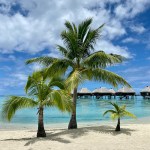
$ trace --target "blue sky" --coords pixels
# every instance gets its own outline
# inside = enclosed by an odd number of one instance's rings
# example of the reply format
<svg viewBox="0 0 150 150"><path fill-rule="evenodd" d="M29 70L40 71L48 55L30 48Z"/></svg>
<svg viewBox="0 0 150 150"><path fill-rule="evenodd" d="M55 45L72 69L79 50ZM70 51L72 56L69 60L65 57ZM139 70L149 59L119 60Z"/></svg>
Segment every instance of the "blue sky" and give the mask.
<svg viewBox="0 0 150 150"><path fill-rule="evenodd" d="M78 0L73 1L67 0L62 0L58 1L52 0L47 1L43 0L1 0L0 3L0 74L0 95L20 94L24 94L24 87L28 75L41 67L37 64L26 66L24 62L26 59L46 55L56 57L60 57L60 55L55 47L56 44L63 44L59 36L64 27L65 20L73 21L77 24L86 18L93 17L93 28L97 27L104 23L106 23L102 31L100 38L95 46L95 50L103 50L107 53L112 53L121 54L129 59L125 62L116 66L106 68L122 76L131 84L134 89L138 92L146 86L150 84L150 0L88 0L84 1ZM79 87L87 87L91 90L104 86L110 88L112 86L97 82L91 82L87 81Z"/></svg>

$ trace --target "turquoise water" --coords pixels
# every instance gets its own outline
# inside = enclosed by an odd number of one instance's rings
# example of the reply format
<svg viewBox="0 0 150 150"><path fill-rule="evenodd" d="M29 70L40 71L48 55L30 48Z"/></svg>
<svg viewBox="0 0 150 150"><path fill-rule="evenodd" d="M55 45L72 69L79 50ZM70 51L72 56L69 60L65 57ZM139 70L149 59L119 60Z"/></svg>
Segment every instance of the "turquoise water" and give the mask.
<svg viewBox="0 0 150 150"><path fill-rule="evenodd" d="M117 100L98 99L78 99L77 104L77 121L80 122L84 123L87 122L102 121L106 121L110 119L108 115L104 117L103 116L104 111L105 111L108 109L112 108L108 102L109 101L114 101L121 105L124 104L128 105L127 106L127 110L133 113L139 118L146 117L150 116L150 100L143 100L142 97L137 97L134 99L127 100L123 100L115 99ZM37 124L37 108L33 109L27 109L19 110L14 117L11 122L12 123L17 124L15 123L22 124ZM50 124L64 123L68 123L70 118L70 114L66 113L63 113L59 111L55 108L46 108L44 116L45 116L44 119L45 124ZM0 97L0 109L2 104L5 99L5 97ZM0 122L5 122L1 119L0 117Z"/></svg>

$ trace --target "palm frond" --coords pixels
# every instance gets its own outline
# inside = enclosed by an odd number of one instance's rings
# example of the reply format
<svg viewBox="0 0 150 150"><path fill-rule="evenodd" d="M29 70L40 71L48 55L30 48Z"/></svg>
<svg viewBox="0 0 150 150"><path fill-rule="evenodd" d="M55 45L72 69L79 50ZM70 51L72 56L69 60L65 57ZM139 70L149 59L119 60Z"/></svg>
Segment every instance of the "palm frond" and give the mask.
<svg viewBox="0 0 150 150"><path fill-rule="evenodd" d="M112 113L111 115L111 119L114 120L119 118L121 116L116 113Z"/></svg>
<svg viewBox="0 0 150 150"><path fill-rule="evenodd" d="M86 58L85 59L83 62L83 65L94 68L99 68L97 67L103 68L108 67L106 66L117 64L115 63L120 63L124 60L126 59L122 56L113 54L106 54L106 53L102 51L97 51L99 52L96 52L90 55Z"/></svg>
<svg viewBox="0 0 150 150"><path fill-rule="evenodd" d="M66 28L71 31L73 32L74 31L74 27L73 29L72 24L68 21L66 21L65 24Z"/></svg>
<svg viewBox="0 0 150 150"><path fill-rule="evenodd" d="M66 80L66 84L68 88L68 89L72 90L76 87L78 87L78 85L86 80L86 78L84 78L84 74L83 76L82 71L76 70L72 70L69 75L67 79Z"/></svg>
<svg viewBox="0 0 150 150"><path fill-rule="evenodd" d="M65 56L67 56L68 50L62 46L58 45L57 44L57 49Z"/></svg>
<svg viewBox="0 0 150 150"><path fill-rule="evenodd" d="M26 94L28 91L28 90L38 86L39 82L46 80L45 79L45 72L41 71L36 71L38 72L32 72L34 73L30 76L28 78L25 88Z"/></svg>
<svg viewBox="0 0 150 150"><path fill-rule="evenodd" d="M23 108L28 108L32 107L30 108L37 106L38 104L38 102L37 102L32 99L26 97L12 96L7 99L9 100L6 100L3 104L2 111L2 115L4 119L8 119L8 121L10 121L14 115L17 110Z"/></svg>
<svg viewBox="0 0 150 150"><path fill-rule="evenodd" d="M123 114L123 116L127 116L132 118L136 118L134 119L138 118L133 114L127 111L124 111Z"/></svg>
<svg viewBox="0 0 150 150"><path fill-rule="evenodd" d="M63 75L66 71L68 68L69 67L74 67L74 66L73 62L67 59L60 59L58 60L49 67L47 69L47 75L54 76L56 77L57 76Z"/></svg>
<svg viewBox="0 0 150 150"><path fill-rule="evenodd" d="M55 87L57 87L61 89L65 89L65 83L64 79L57 77L58 78L55 77L53 78L52 78L48 84L48 85L50 88Z"/></svg>
<svg viewBox="0 0 150 150"><path fill-rule="evenodd" d="M73 107L72 98L69 93L68 93L64 90L54 90L48 95L49 99L48 101L47 99L47 105L50 105L48 104L55 106L60 110L64 112L65 111L72 112Z"/></svg>
<svg viewBox="0 0 150 150"><path fill-rule="evenodd" d="M57 58L50 57L46 56L42 57L39 57L30 59L26 61L26 64L37 63L45 65L43 66L48 66L52 64L53 62L57 60Z"/></svg>
<svg viewBox="0 0 150 150"><path fill-rule="evenodd" d="M110 102L109 103L113 106L114 106L115 109L118 114L120 113L120 108L116 103Z"/></svg>
<svg viewBox="0 0 150 150"><path fill-rule="evenodd" d="M76 25L73 23L72 24L74 30L74 34L77 36L78 33Z"/></svg>
<svg viewBox="0 0 150 150"><path fill-rule="evenodd" d="M90 26L92 22L92 18L89 18L87 19L81 23L79 24L78 29L78 38L82 43L84 39Z"/></svg>
<svg viewBox="0 0 150 150"><path fill-rule="evenodd" d="M108 113L114 113L115 115L116 111L112 110L108 110L104 112L103 116L107 114Z"/></svg>
<svg viewBox="0 0 150 150"><path fill-rule="evenodd" d="M77 50L77 45L78 47L77 43L77 39L76 36L78 35L76 35L72 32L63 31L61 34L61 37L64 42L65 45L67 49L71 50L73 52Z"/></svg>
<svg viewBox="0 0 150 150"><path fill-rule="evenodd" d="M126 105L122 105L121 107L120 105L121 110L123 110L123 112L126 108Z"/></svg>
<svg viewBox="0 0 150 150"><path fill-rule="evenodd" d="M112 72L102 69L96 68L98 69L86 69L83 73L87 75L88 79L91 80L99 81L105 83L111 84L112 86L117 87L119 84L129 86L127 87L131 87L127 81L118 75Z"/></svg>
<svg viewBox="0 0 150 150"><path fill-rule="evenodd" d="M116 119L121 118L126 116L134 118L135 118L137 117L133 114L127 111L126 110L126 106L125 105L121 106L117 105L117 103L109 102L114 108L114 110L110 110L104 111L106 112L102 115L108 114L106 113L111 113L111 117L113 120Z"/></svg>
<svg viewBox="0 0 150 150"><path fill-rule="evenodd" d="M93 50L94 50L94 46L96 43L96 42L100 36L100 34L101 28L105 25L101 25L99 28L95 29L94 30L90 29L89 30L87 33L81 48L84 52L85 53L85 57L89 56L90 55L90 51Z"/></svg>

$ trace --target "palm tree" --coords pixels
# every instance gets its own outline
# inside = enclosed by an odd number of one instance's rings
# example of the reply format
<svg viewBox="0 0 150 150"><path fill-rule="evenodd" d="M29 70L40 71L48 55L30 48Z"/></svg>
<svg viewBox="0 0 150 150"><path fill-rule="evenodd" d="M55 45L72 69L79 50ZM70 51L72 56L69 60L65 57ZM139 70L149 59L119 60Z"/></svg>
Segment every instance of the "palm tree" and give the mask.
<svg viewBox="0 0 150 150"><path fill-rule="evenodd" d="M133 114L127 111L126 110L126 105L121 106L117 105L117 103L110 102L110 104L115 108L110 110L105 111L103 115L108 114L106 113L111 113L111 117L114 121L114 119L118 119L118 121L115 131L120 131L120 120L121 118L126 116L134 118L135 118L137 117Z"/></svg>
<svg viewBox="0 0 150 150"><path fill-rule="evenodd" d="M59 108L62 111L67 111L71 112L72 110L72 102L71 98L70 93L68 95L68 92L64 90L66 88L65 87L61 79L52 78L47 81L45 81L45 78L42 72L36 72L31 75L33 76L29 76L25 88L25 90L28 95L28 97L13 96L9 97L7 101L4 102L2 110L4 119L5 118L9 120L7 121L10 121L14 115L17 110L24 108L29 108L38 107L38 113L37 111L38 117L38 126L37 137L46 137L46 133L45 132L43 118L44 108L47 107L55 106ZM55 87L59 88L58 90L54 90Z"/></svg>
<svg viewBox="0 0 150 150"><path fill-rule="evenodd" d="M113 65L117 63L121 63L125 58L119 55L113 54L107 54L103 51L98 51L94 52L94 46L98 38L99 38L101 29L104 25L102 25L96 29L91 29L90 24L91 26L92 20L93 19L87 19L78 25L78 27L73 23L71 23L68 21L65 22L66 30L61 33L61 37L64 42L65 47L58 45L57 46L58 50L62 53L63 57L62 58L44 57L40 57L31 59L26 62L28 64L35 62L41 63L42 64L46 66L46 71L48 75L56 75L58 76L64 74L68 77L66 82L69 86L72 91L73 89L73 101L74 107L70 121L68 127L68 129L73 129L77 128L76 113L76 109L77 91L79 84L85 81L86 80L93 80L111 84L115 87L119 84L130 86L123 78L118 75L114 73L104 69L105 67Z"/></svg>

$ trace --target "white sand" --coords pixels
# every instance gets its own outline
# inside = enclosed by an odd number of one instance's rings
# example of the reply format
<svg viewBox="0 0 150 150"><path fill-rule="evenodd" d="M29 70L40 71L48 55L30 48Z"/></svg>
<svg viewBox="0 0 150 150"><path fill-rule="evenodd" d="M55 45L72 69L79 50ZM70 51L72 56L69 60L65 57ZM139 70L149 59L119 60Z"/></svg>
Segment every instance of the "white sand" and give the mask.
<svg viewBox="0 0 150 150"><path fill-rule="evenodd" d="M0 150L150 150L150 124L132 124L128 125L126 124L122 126L122 131L120 132L115 132L114 129L115 125L114 125L83 127L76 130L58 129L51 129L46 131L47 133L47 137L45 138L36 138L36 131L35 129L21 130L1 130L0 133Z"/></svg>

